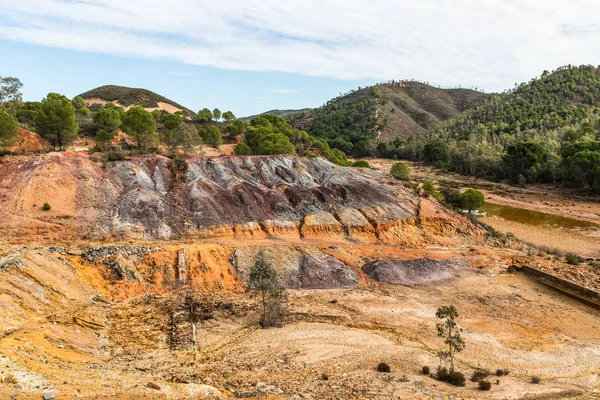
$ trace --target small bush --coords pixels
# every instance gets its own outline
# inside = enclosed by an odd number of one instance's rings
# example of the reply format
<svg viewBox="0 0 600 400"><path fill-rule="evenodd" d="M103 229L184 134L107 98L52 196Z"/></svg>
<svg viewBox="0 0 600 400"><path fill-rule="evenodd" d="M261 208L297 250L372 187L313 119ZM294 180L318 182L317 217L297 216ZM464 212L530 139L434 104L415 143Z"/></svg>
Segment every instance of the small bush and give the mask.
<svg viewBox="0 0 600 400"><path fill-rule="evenodd" d="M367 168L371 168L370 164L367 161L363 160L356 160L352 165L352 167Z"/></svg>
<svg viewBox="0 0 600 400"><path fill-rule="evenodd" d="M387 373L391 372L391 370L390 366L386 363L382 363L384 362L377 364L377 371L380 372Z"/></svg>
<svg viewBox="0 0 600 400"><path fill-rule="evenodd" d="M533 384L537 384L541 383L541 378L538 376L533 376L531 379L531 383Z"/></svg>
<svg viewBox="0 0 600 400"><path fill-rule="evenodd" d="M329 379L329 378L328 374L324 373L321 375L321 379L325 381L328 381Z"/></svg>
<svg viewBox="0 0 600 400"><path fill-rule="evenodd" d="M390 171L390 174L395 178L399 180L408 181L410 181L410 170L408 166L404 163L402 162L396 162L392 167Z"/></svg>
<svg viewBox="0 0 600 400"><path fill-rule="evenodd" d="M43 206L43 210L47 211L51 210L51 207L49 203L44 203Z"/></svg>
<svg viewBox="0 0 600 400"><path fill-rule="evenodd" d="M124 154L120 151L116 151L114 150L106 153L106 160L110 162L117 161L123 161L125 158Z"/></svg>
<svg viewBox="0 0 600 400"><path fill-rule="evenodd" d="M473 373L470 379L473 382L478 382L486 378L491 374L487 371L478 370Z"/></svg>
<svg viewBox="0 0 600 400"><path fill-rule="evenodd" d="M234 154L237 155L251 155L252 153L251 149L250 148L247 144L243 143L239 143L239 144L235 146L234 150Z"/></svg>
<svg viewBox="0 0 600 400"><path fill-rule="evenodd" d="M445 368L439 368L436 375L437 380L449 383L455 386L465 386L466 379L464 375L458 371L450 372Z"/></svg>
<svg viewBox="0 0 600 400"><path fill-rule="evenodd" d="M423 366L422 369L422 373L425 375L429 375L430 373L430 367L428 366Z"/></svg>
<svg viewBox="0 0 600 400"><path fill-rule="evenodd" d="M491 384L489 381L485 380L480 380L478 386L479 390L485 391L489 391L491 388Z"/></svg>
<svg viewBox="0 0 600 400"><path fill-rule="evenodd" d="M496 374L496 376L505 376L509 375L510 371L507 369L497 369Z"/></svg>
<svg viewBox="0 0 600 400"><path fill-rule="evenodd" d="M562 257L562 253L559 249L553 248L552 249L548 249L546 252L551 255L553 255L557 257Z"/></svg>
<svg viewBox="0 0 600 400"><path fill-rule="evenodd" d="M574 265L579 265L580 263L580 259L577 255L570 253L569 253L565 256L567 264Z"/></svg>

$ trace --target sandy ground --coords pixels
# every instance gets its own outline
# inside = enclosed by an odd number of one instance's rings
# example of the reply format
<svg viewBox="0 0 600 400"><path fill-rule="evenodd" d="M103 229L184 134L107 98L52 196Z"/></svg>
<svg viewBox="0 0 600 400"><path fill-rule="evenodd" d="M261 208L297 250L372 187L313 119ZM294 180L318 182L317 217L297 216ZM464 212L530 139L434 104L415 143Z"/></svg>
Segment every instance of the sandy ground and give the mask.
<svg viewBox="0 0 600 400"><path fill-rule="evenodd" d="M157 107L149 107L144 109L151 112L155 110L162 110L166 111L171 114L182 110L168 103L161 102L157 102ZM105 105L108 101L102 99L96 98L90 98L85 100L88 107L95 104ZM122 107L127 111L131 106L122 106L117 100L113 103Z"/></svg>
<svg viewBox="0 0 600 400"><path fill-rule="evenodd" d="M559 188L548 185L530 185L523 189L502 183L493 182L449 172L444 172L426 164L405 161L410 167L413 180L419 181L432 180L436 185L444 184L452 186L462 190L469 188L475 188L483 191L486 199L490 203L546 213L600 224L600 197L565 188ZM600 258L600 237L589 236L575 232L562 232L555 229L550 229L494 218L484 218L482 221L503 233L512 233L521 239L539 246L559 249L564 252L571 252L584 257ZM368 159L369 163L377 170L388 172L395 160L381 159Z"/></svg>
<svg viewBox="0 0 600 400"><path fill-rule="evenodd" d="M206 296L217 296L216 304L228 304L211 319L199 324L199 352L196 357L190 348L170 349L169 299L181 298L179 289L166 286L123 297L120 293L135 282L111 281L99 269L75 256L60 256L42 249L27 250L23 256L27 264L2 274L0 300L5 308L4 325L14 327L0 336L0 374L15 376L22 389L15 389L12 384L0 384L0 397L23 392L19 399L39 399L43 393L56 393L62 398L111 399L152 399L207 398L206 391L217 390L226 397L257 396L280 399L355 399L437 398L441 397L502 399L581 398L599 393L600 353L599 312L520 274L505 273L513 252L476 248L406 250L391 246L361 246L321 243L318 247L356 269L365 257L410 258L426 255L433 258L466 257L473 268L461 268L452 279L427 285L394 286L362 279L359 289L289 290L290 313L285 328L257 329L257 304L242 293L228 293L221 290L206 291ZM444 347L435 330L435 311L439 306L453 304L460 313L458 320L468 347L457 357L457 366L468 378L475 369L510 369L508 377L491 377L492 391L481 393L475 383L468 381L465 388L455 388L420 374L422 366L438 367L437 351ZM222 260L230 259L224 248L206 244L195 248L206 262L201 273L209 276L217 266L207 255L219 253ZM164 261L157 254L148 257L148 272L138 267L142 277L157 279ZM389 363L393 372L385 375L374 370L379 361ZM90 301L94 290L102 290L107 302ZM533 375L543 378L539 386L528 382ZM99 324L74 323L74 317ZM160 386L160 390L148 388L150 382ZM277 240L270 243L277 250ZM282 261L286 253L281 247Z"/></svg>

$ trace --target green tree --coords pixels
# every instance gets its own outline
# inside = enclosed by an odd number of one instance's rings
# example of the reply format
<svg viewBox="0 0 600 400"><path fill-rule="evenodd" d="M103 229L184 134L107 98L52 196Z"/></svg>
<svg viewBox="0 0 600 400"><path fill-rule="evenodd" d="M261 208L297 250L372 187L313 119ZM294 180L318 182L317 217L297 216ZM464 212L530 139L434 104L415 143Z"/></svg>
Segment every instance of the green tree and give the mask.
<svg viewBox="0 0 600 400"><path fill-rule="evenodd" d="M207 122L211 121L213 116L211 111L207 108L204 108L198 112L197 117L198 121L203 122Z"/></svg>
<svg viewBox="0 0 600 400"><path fill-rule="evenodd" d="M0 109L5 109L9 103L22 103L22 96L21 89L23 85L19 79L15 77L4 77L0 76Z"/></svg>
<svg viewBox="0 0 600 400"><path fill-rule="evenodd" d="M122 107L116 104L111 102L108 102L102 107L108 109L113 109L120 113L121 114L121 118L125 112L125 109Z"/></svg>
<svg viewBox="0 0 600 400"><path fill-rule="evenodd" d="M285 315L285 292L279 281L277 271L268 259L263 251L259 251L253 267L250 269L247 287L247 291L260 298L261 302L261 319L260 323L263 328L271 326L282 326Z"/></svg>
<svg viewBox="0 0 600 400"><path fill-rule="evenodd" d="M121 114L114 108L108 107L110 108L102 108L95 114L93 118L93 122L98 130L103 130L110 133L116 133L120 126L122 122L121 118Z"/></svg>
<svg viewBox="0 0 600 400"><path fill-rule="evenodd" d="M83 108L87 106L86 101L80 96L75 96L71 101L76 111L78 111Z"/></svg>
<svg viewBox="0 0 600 400"><path fill-rule="evenodd" d="M456 319L459 315L455 307L451 305L439 307L436 313L436 317L441 320L436 325L438 336L444 339L444 343L448 346L448 350L439 352L440 357L446 359L450 364L450 372L453 373L455 368L454 363L456 353L460 352L464 350L465 344L460 334L461 330L456 323Z"/></svg>
<svg viewBox="0 0 600 400"><path fill-rule="evenodd" d="M505 170L509 178L516 182L519 175L524 175L529 182L535 182L537 177L537 173L548 157L548 153L539 143L533 142L518 142L508 146L504 158Z"/></svg>
<svg viewBox="0 0 600 400"><path fill-rule="evenodd" d="M238 135L239 134L239 130L237 126L232 124L230 124L225 127L225 131L232 137L234 137Z"/></svg>
<svg viewBox="0 0 600 400"><path fill-rule="evenodd" d="M600 192L600 151L593 151L586 149L576 153L567 159L567 174L572 180L578 186L598 192Z"/></svg>
<svg viewBox="0 0 600 400"><path fill-rule="evenodd" d="M0 109L0 146L12 146L18 143L18 128L19 124L17 119L13 116L5 111Z"/></svg>
<svg viewBox="0 0 600 400"><path fill-rule="evenodd" d="M234 149L234 154L237 155L242 155L244 156L253 154L250 148L247 144L243 143L240 143L236 145Z"/></svg>
<svg viewBox="0 0 600 400"><path fill-rule="evenodd" d="M443 141L439 140L434 142L426 144L424 148L424 155L426 160L432 162L440 162L444 163L448 161L448 155L449 147L447 143Z"/></svg>
<svg viewBox="0 0 600 400"><path fill-rule="evenodd" d="M217 121L221 118L221 111L217 108L215 108L212 113L214 119Z"/></svg>
<svg viewBox="0 0 600 400"><path fill-rule="evenodd" d="M26 125L32 125L34 121L35 116L41 107L41 102L24 102L22 106L16 111L16 116L19 122ZM34 129L32 127L28 129Z"/></svg>
<svg viewBox="0 0 600 400"><path fill-rule="evenodd" d="M121 126L124 131L136 141L139 149L145 148L150 145L156 143L157 139L155 131L156 131L156 122L152 114L140 106L132 106L129 110L124 113Z"/></svg>
<svg viewBox="0 0 600 400"><path fill-rule="evenodd" d="M158 122L162 120L162 117L163 113L158 109L156 109L151 112L155 120Z"/></svg>
<svg viewBox="0 0 600 400"><path fill-rule="evenodd" d="M227 111L222 114L223 119L228 123L229 123L235 119L235 115L230 111Z"/></svg>
<svg viewBox="0 0 600 400"><path fill-rule="evenodd" d="M79 128L75 118L75 110L70 100L66 97L57 93L50 93L42 100L40 108L34 119L36 129L39 134L53 143L54 148L62 148L68 144L76 138Z"/></svg>
<svg viewBox="0 0 600 400"><path fill-rule="evenodd" d="M165 135L166 143L173 149L174 149L180 146L185 150L189 150L195 146L200 145L202 141L198 133L197 128L193 125L185 123L182 123L174 129L170 131Z"/></svg>
<svg viewBox="0 0 600 400"><path fill-rule="evenodd" d="M241 120L237 119L232 122L232 125L236 126L238 128L238 132L241 134L246 132L246 124Z"/></svg>
<svg viewBox="0 0 600 400"><path fill-rule="evenodd" d="M115 135L115 131L108 131L103 129L99 129L96 133L95 138L96 143L97 143L99 148L101 149L107 144L111 142Z"/></svg>
<svg viewBox="0 0 600 400"><path fill-rule="evenodd" d="M468 189L460 195L459 201L462 208L468 211L469 214L474 210L480 209L485 204L484 197L483 193L481 191L474 189Z"/></svg>
<svg viewBox="0 0 600 400"><path fill-rule="evenodd" d="M214 126L208 126L200 130L200 136L204 143L214 146L218 146L223 143L222 138L222 134L218 128Z"/></svg>
<svg viewBox="0 0 600 400"><path fill-rule="evenodd" d="M183 118L179 115L175 114L167 114L162 117L163 124L167 130L172 130L176 128L183 122Z"/></svg>
<svg viewBox="0 0 600 400"><path fill-rule="evenodd" d="M395 178L399 180L408 181L411 179L409 167L404 163L402 162L396 162L392 167L390 171L390 174Z"/></svg>
<svg viewBox="0 0 600 400"><path fill-rule="evenodd" d="M269 155L286 154L290 154L295 155L296 151L294 145L290 141L288 137L283 134L279 133L274 133L272 134L268 134L262 138L258 146L258 154Z"/></svg>
<svg viewBox="0 0 600 400"><path fill-rule="evenodd" d="M91 113L90 109L86 107L82 107L76 111L77 113L86 117L88 117L92 114Z"/></svg>

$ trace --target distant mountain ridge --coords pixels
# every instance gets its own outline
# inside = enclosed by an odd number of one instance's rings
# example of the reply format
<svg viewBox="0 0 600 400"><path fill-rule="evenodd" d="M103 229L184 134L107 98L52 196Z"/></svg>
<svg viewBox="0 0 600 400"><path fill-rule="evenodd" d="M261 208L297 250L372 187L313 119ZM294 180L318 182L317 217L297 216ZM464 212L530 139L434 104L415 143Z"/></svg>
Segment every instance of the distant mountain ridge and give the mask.
<svg viewBox="0 0 600 400"><path fill-rule="evenodd" d="M283 116L297 129L305 130L315 136L326 139L332 146L355 156L374 155L376 144L414 135L424 134L438 123L460 116L464 111L479 106L492 95L477 90L457 88L451 89L438 88L424 83L413 81L392 81L387 83L359 89L332 99L321 107L310 110L299 110L287 113Z"/></svg>
<svg viewBox="0 0 600 400"><path fill-rule="evenodd" d="M145 108L158 108L160 103L165 103L180 110L187 110L193 113L193 111L167 98L149 90L141 88L136 88L114 85L105 85L93 89L83 93L80 96L87 100L94 99L98 99L110 102L116 102L125 108L134 105L139 105Z"/></svg>
<svg viewBox="0 0 600 400"><path fill-rule="evenodd" d="M312 111L314 109L308 108L305 108L301 109L288 109L284 110L276 109L271 110L261 113L240 118L242 120L245 122L248 122L254 118L263 115L267 114L271 114L278 115L285 118L287 116L299 113L308 112Z"/></svg>

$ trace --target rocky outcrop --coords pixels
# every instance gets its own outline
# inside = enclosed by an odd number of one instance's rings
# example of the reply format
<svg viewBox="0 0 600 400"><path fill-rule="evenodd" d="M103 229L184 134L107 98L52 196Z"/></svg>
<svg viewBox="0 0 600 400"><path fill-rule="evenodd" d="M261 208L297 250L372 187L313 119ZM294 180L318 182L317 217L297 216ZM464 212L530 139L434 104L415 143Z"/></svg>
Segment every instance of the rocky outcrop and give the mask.
<svg viewBox="0 0 600 400"><path fill-rule="evenodd" d="M357 286L359 281L359 277L357 273L348 266L332 257L321 253L313 255L308 254L304 254L301 261L298 279L300 283L300 288L305 289L330 289L353 288Z"/></svg>
<svg viewBox="0 0 600 400"><path fill-rule="evenodd" d="M374 280L395 285L405 285L407 286L432 283L449 279L455 276L459 270L467 267L466 261L460 259L438 260L434 260L427 258L412 260L378 260L366 263L363 267L363 271Z"/></svg>
<svg viewBox="0 0 600 400"><path fill-rule="evenodd" d="M65 153L50 153L38 156L6 157L0 165L0 195L5 205L0 211L0 226L6 239L32 238L52 240L134 238L169 240L185 238L236 240L277 239L350 240L367 243L383 242L391 244L410 245L422 235L419 225L419 196L374 170L341 167L322 159L311 159L288 156L210 157L189 156L185 160L187 173L172 174L170 158L158 156L135 157L127 160L103 164L85 154ZM435 219L421 219L435 232L445 235L472 225L465 219L439 207ZM49 212L42 208L45 201L51 205Z"/></svg>

